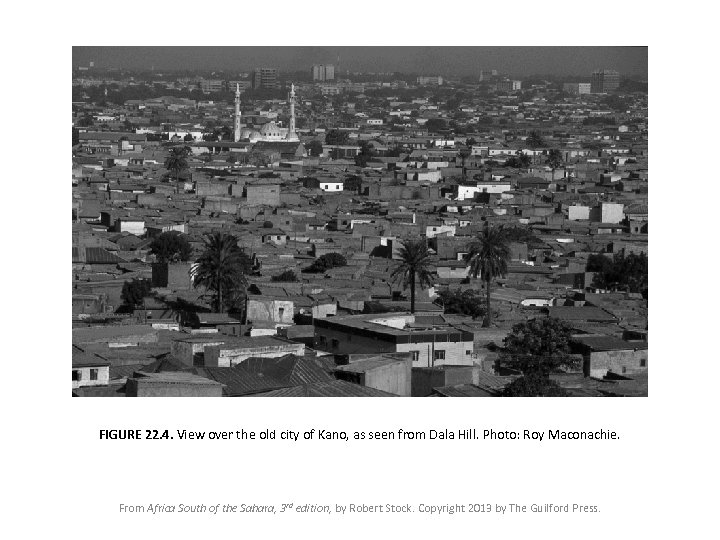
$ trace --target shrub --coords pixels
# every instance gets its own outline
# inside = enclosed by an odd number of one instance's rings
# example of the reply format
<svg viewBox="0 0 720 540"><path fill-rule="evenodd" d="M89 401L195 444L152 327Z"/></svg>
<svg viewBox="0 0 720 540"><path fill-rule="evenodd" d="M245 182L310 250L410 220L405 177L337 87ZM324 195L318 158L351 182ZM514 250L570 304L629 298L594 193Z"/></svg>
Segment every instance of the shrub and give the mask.
<svg viewBox="0 0 720 540"><path fill-rule="evenodd" d="M295 282L299 281L298 277L293 270L286 270L279 274L271 277L271 281L276 282Z"/></svg>
<svg viewBox="0 0 720 540"><path fill-rule="evenodd" d="M306 270L306 272L313 273L320 273L332 268L346 266L347 262L346 258L342 255L338 253L328 253L316 259Z"/></svg>

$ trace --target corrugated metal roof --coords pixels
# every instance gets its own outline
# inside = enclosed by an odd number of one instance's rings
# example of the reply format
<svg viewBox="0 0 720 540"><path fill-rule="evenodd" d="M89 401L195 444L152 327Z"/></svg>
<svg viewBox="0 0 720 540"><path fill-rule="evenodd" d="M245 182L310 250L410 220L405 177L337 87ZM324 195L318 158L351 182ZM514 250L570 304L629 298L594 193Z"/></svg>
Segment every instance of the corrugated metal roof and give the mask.
<svg viewBox="0 0 720 540"><path fill-rule="evenodd" d="M329 382L335 380L313 359L306 358L290 354L279 358L249 358L241 364L248 372L273 379L286 386L294 386L304 384Z"/></svg>
<svg viewBox="0 0 720 540"><path fill-rule="evenodd" d="M224 385L223 391L223 395L228 396L239 396L283 388L286 386L271 377L267 377L262 374L255 374L246 369L243 364L233 367L203 367L193 368L189 371L195 374L218 382Z"/></svg>
<svg viewBox="0 0 720 540"><path fill-rule="evenodd" d="M398 397L393 394L343 381L339 380L326 383L316 383L291 387L259 394L253 394L253 396L262 397Z"/></svg>
<svg viewBox="0 0 720 540"><path fill-rule="evenodd" d="M439 395L446 397L492 397L495 395L487 391L486 390L472 384L462 384L458 385L452 385L441 387L437 387L433 389Z"/></svg>

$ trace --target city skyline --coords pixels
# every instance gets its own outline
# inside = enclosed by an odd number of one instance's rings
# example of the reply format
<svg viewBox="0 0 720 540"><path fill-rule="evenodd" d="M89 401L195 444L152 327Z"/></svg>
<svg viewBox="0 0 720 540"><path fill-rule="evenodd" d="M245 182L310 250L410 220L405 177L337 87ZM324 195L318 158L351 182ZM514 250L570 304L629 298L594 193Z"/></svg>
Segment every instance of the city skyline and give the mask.
<svg viewBox="0 0 720 540"><path fill-rule="evenodd" d="M623 75L646 77L648 62L647 47L462 47L289 47L185 47L91 47L75 46L72 52L73 67L84 66L93 61L99 69L121 68L125 69L188 70L248 70L262 66L274 67L286 71L300 71L311 68L313 64L326 63L335 65L339 74L346 71L377 72L397 72L464 76L476 75L482 70L497 70L507 74L522 76L543 75L570 76L589 76L595 69L610 69L618 71Z"/></svg>

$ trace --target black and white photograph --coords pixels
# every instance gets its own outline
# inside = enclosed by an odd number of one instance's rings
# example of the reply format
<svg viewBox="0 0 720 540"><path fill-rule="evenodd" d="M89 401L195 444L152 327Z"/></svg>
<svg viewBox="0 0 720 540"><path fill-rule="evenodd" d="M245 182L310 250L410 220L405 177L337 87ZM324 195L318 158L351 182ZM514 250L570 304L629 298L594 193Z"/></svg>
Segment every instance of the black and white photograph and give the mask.
<svg viewBox="0 0 720 540"><path fill-rule="evenodd" d="M717 431L708 413L717 409L713 276L718 182L713 179L717 118L712 61L716 18L699 2L653 4L608 0L593 5L564 0L539 3L336 1L95 3L81 6L32 0L7 6L4 21L4 240L6 403L3 428L4 537L88 540L235 538L341 540L527 539L577 540L711 538L714 526ZM649 206L653 205L653 305L649 308Z"/></svg>
<svg viewBox="0 0 720 540"><path fill-rule="evenodd" d="M648 397L648 48L643 46L354 47L72 46L72 396L89 397Z"/></svg>

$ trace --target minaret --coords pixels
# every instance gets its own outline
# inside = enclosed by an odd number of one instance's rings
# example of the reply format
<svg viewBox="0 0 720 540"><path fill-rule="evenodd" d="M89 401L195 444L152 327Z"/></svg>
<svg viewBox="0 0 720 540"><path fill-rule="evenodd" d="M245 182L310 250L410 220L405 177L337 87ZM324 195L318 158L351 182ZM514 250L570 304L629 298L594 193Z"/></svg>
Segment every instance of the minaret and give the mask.
<svg viewBox="0 0 720 540"><path fill-rule="evenodd" d="M289 125L286 137L287 140L292 140L297 138L295 131L295 95L294 84L291 84L291 89L289 101L290 105L290 116Z"/></svg>
<svg viewBox="0 0 720 540"><path fill-rule="evenodd" d="M240 141L241 127L240 96L239 83L236 84L235 103L235 110L234 133L234 141L236 142Z"/></svg>

